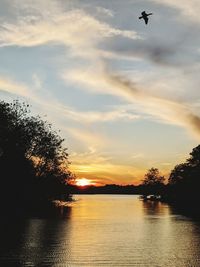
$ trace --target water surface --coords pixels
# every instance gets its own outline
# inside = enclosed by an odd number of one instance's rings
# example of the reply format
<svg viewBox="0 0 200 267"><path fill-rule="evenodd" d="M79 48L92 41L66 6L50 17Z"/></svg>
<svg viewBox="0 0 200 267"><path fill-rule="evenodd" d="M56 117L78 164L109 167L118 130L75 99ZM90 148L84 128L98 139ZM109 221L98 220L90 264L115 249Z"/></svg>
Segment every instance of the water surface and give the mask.
<svg viewBox="0 0 200 267"><path fill-rule="evenodd" d="M61 211L60 218L41 218L17 219L12 217L8 219L2 218L0 224L0 266L5 267L9 266L18 267L30 266L75 267L125 266L150 267L200 267L200 226L199 222L179 214L171 209L168 205L157 202L144 202L139 200L138 196L108 195L81 195L76 197L77 201L70 207L66 210Z"/></svg>

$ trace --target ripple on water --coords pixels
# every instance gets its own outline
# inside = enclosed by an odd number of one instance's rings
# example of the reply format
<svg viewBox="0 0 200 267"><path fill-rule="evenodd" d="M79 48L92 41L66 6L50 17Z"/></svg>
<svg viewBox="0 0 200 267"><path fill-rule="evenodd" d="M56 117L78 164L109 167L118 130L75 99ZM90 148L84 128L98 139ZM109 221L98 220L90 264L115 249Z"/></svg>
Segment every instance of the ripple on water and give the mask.
<svg viewBox="0 0 200 267"><path fill-rule="evenodd" d="M2 219L0 225L1 242L0 251L0 266L5 267L50 267L85 267L111 266L164 267L200 267L200 227L199 223L194 221L190 218L172 212L169 206L159 203L145 203L139 200L137 196L95 195L91 196L81 195L80 200L73 204L65 214L63 214L63 218L57 218L39 219L33 218L17 220L12 218L5 220Z"/></svg>

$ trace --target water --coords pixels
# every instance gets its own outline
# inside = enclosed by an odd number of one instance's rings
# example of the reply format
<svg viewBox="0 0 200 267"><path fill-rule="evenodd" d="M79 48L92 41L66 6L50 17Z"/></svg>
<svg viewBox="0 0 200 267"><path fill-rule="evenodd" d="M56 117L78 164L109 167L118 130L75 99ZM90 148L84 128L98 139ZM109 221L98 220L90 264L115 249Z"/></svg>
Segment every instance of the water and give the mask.
<svg viewBox="0 0 200 267"><path fill-rule="evenodd" d="M178 214L167 205L159 203L147 202L140 201L137 196L101 195L82 195L75 197L79 200L61 214L60 218L51 218L45 219L33 218L17 220L16 218L5 219L1 219L0 228L0 266L4 267L11 266L15 267L34 266L41 267L45 266L60 267L75 267L126 266L149 267L200 267L200 223L188 217Z"/></svg>

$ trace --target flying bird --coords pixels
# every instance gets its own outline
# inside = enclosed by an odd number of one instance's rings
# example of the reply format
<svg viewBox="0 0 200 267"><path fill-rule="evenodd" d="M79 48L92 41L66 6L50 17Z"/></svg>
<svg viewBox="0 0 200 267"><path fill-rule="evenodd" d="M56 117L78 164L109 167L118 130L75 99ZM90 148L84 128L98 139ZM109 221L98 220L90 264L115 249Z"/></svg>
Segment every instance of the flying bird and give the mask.
<svg viewBox="0 0 200 267"><path fill-rule="evenodd" d="M147 14L144 10L142 13L141 11L141 15L143 15L138 18L141 19L143 18L145 22L146 25L148 22L148 16L154 14L152 13Z"/></svg>

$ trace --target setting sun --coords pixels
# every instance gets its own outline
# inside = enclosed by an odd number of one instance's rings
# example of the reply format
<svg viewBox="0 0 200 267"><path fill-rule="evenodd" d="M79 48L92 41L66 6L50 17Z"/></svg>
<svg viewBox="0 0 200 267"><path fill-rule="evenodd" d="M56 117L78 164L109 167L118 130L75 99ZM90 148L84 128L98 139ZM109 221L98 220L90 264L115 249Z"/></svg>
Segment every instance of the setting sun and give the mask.
<svg viewBox="0 0 200 267"><path fill-rule="evenodd" d="M91 181L85 178L79 178L81 179L76 179L76 185L79 186L87 186L92 184Z"/></svg>

